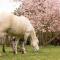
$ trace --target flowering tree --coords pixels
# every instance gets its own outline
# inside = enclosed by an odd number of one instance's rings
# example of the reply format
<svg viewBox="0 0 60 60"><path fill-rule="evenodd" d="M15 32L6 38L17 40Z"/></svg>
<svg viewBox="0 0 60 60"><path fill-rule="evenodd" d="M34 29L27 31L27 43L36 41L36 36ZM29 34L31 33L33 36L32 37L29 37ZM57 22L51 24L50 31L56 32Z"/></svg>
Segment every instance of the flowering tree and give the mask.
<svg viewBox="0 0 60 60"><path fill-rule="evenodd" d="M22 8L20 9L20 7L16 11L17 12L17 15L25 15L26 17L28 17L33 25L35 27L36 31L42 31L42 32L57 32L57 31L60 31L60 1L59 0L24 0L22 1ZM46 40L49 40L49 39L47 39L47 37L49 38L48 36L46 36L48 33L45 34L45 38L43 39L42 40L44 41L44 39ZM39 34L39 38L41 34ZM53 40L55 37L52 39ZM42 36L41 37L43 38ZM39 33L39 32L38 32ZM46 39L45 38L46 38ZM50 40L51 40L51 39Z"/></svg>

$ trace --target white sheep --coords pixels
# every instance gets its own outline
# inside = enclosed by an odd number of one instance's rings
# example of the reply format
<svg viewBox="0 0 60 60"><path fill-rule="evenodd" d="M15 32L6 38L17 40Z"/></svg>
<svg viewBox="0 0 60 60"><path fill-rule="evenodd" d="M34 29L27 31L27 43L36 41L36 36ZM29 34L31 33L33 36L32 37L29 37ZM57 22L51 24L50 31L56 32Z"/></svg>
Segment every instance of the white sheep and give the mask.
<svg viewBox="0 0 60 60"><path fill-rule="evenodd" d="M17 39L18 41L21 37L24 38L24 41L22 45L22 49L25 54L25 51L26 53L25 48L24 46L25 42L30 35L31 39L31 44L36 52L37 51L39 50L38 42L39 42L36 36L35 30L34 29L28 18L27 18L23 16L17 16L11 13L1 12L0 15L0 36L1 38L5 36L7 34L11 36L15 36ZM17 43L15 41L14 49L14 51L17 55Z"/></svg>

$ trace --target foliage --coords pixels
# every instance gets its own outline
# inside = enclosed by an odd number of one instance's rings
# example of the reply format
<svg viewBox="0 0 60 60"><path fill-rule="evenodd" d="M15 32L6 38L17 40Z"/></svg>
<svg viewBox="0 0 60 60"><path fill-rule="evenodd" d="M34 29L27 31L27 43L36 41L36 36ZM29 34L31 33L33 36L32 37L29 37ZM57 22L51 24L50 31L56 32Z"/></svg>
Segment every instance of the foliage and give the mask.
<svg viewBox="0 0 60 60"><path fill-rule="evenodd" d="M60 31L59 27L60 25L60 19L59 21L60 17L60 8L59 10L60 2L59 4L60 1L59 0L55 1L57 0L23 0L22 3L23 1L22 6L22 8L19 7L15 12L17 12L17 15L24 15L29 18L36 30L43 31L43 32L50 31Z"/></svg>
<svg viewBox="0 0 60 60"><path fill-rule="evenodd" d="M22 8L19 7L16 11L15 10L16 15L23 15L29 18L35 29L38 34L40 42L43 41L42 44L46 42L47 41L49 40L47 39L51 40L51 38L54 38L55 34L54 36L49 39L48 35L52 36L53 33L50 32L54 32L55 33L59 31L60 33L60 8L59 10L60 6L60 1L58 0L23 0L22 3ZM43 31L42 35L40 34L42 30L42 33ZM44 32L46 36L43 36ZM48 34L48 32L49 32L49 33ZM43 39L42 40L42 38L43 38Z"/></svg>

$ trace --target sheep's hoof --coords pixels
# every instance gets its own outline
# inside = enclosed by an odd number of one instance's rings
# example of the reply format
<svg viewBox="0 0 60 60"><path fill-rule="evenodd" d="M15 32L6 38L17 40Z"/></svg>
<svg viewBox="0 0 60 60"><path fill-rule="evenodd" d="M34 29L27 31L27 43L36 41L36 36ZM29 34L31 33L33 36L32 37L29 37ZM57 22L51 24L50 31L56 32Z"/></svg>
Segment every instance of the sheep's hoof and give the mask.
<svg viewBox="0 0 60 60"><path fill-rule="evenodd" d="M6 52L3 48L3 52L5 53Z"/></svg>
<svg viewBox="0 0 60 60"><path fill-rule="evenodd" d="M21 50L22 54L25 54L27 52L22 50L22 52Z"/></svg>
<svg viewBox="0 0 60 60"><path fill-rule="evenodd" d="M17 54L17 52L13 51L14 54Z"/></svg>

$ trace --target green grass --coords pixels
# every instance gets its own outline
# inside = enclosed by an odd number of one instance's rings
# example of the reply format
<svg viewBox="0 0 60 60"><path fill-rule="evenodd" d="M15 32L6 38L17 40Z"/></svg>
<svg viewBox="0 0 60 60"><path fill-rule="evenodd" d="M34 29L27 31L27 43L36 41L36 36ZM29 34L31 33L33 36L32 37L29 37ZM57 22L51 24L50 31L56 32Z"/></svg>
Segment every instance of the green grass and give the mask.
<svg viewBox="0 0 60 60"><path fill-rule="evenodd" d="M4 53L2 51L2 47L0 45L0 52L2 55L1 57L0 55L0 60L60 60L60 46L51 46L41 47L39 51L40 52L34 52L31 46L27 46L26 49L27 49L27 53L25 54L21 54L19 51L17 55L14 55L11 51L13 50L9 47L6 47L6 51L8 52Z"/></svg>

